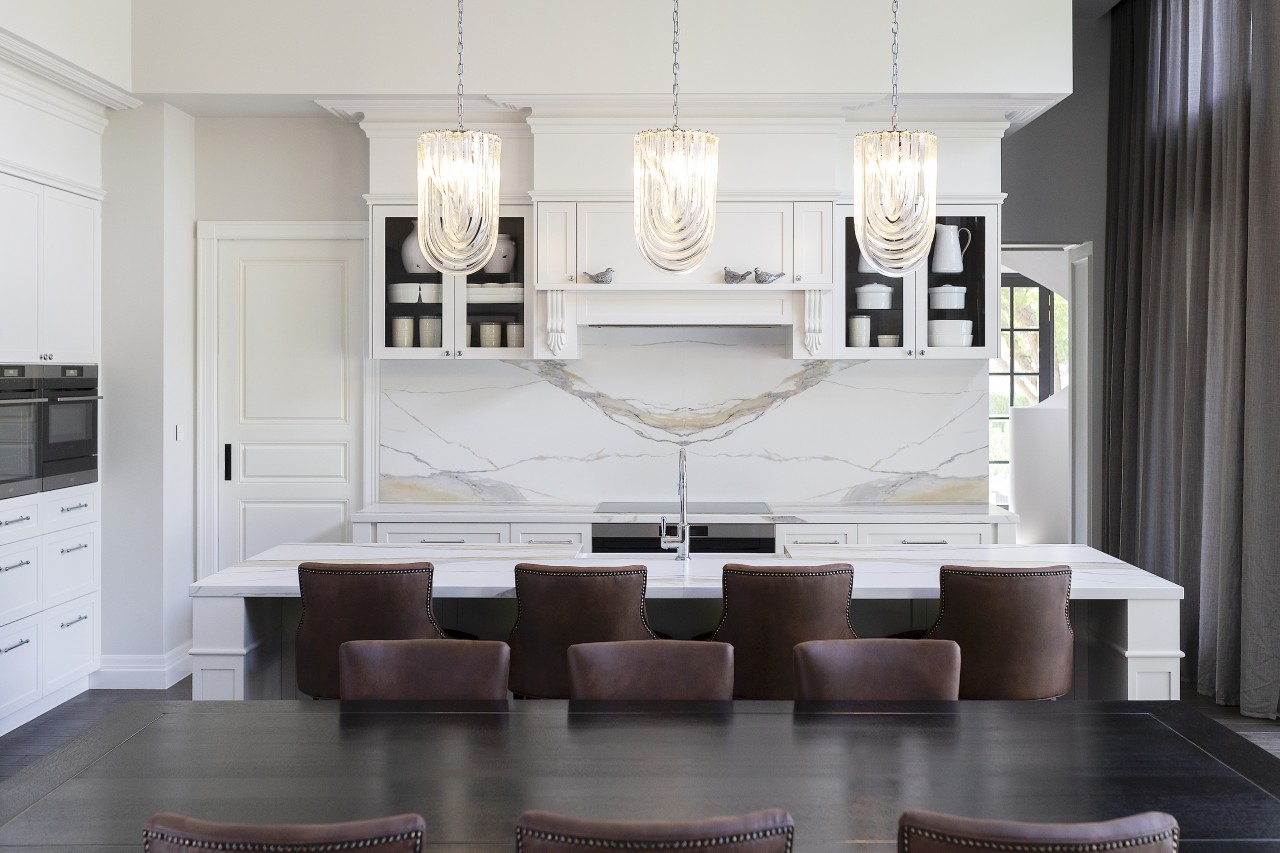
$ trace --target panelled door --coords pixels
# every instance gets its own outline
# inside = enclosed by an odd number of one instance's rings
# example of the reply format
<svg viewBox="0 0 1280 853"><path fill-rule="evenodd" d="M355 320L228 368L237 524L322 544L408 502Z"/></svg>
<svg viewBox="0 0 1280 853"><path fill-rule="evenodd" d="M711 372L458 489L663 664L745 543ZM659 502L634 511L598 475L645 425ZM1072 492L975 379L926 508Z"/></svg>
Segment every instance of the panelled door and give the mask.
<svg viewBox="0 0 1280 853"><path fill-rule="evenodd" d="M346 239L233 239L218 241L218 328L217 407L222 469L219 483L217 568L223 568L280 542L349 542L349 517L360 498L362 360L364 351L362 301L365 264L363 241Z"/></svg>

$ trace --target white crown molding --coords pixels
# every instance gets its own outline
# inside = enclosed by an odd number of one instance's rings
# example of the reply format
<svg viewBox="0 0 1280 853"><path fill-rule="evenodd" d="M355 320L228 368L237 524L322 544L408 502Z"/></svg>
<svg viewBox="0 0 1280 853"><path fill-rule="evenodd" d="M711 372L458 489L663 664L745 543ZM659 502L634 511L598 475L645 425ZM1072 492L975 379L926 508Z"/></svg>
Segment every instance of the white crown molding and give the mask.
<svg viewBox="0 0 1280 853"><path fill-rule="evenodd" d="M114 109L129 109L138 107L143 103L126 91L103 79L67 62L59 57L5 30L0 29L0 59L31 72L39 77L104 107Z"/></svg>
<svg viewBox="0 0 1280 853"><path fill-rule="evenodd" d="M797 93L699 94L680 93L682 117L705 119L714 118L817 118L843 115L843 111L855 109L877 102L881 96L862 94L803 94ZM651 118L658 115L660 125L670 116L672 103L670 94L644 94L512 95L490 95L491 101L511 110L527 110L540 118Z"/></svg>
<svg viewBox="0 0 1280 853"><path fill-rule="evenodd" d="M815 117L783 117L779 116L741 117L690 116L682 116L682 127L710 131L719 135L733 134L770 135L819 135L835 133L846 123L841 116ZM527 121L534 136L601 134L633 134L641 130L669 127L669 116L654 115L627 117L608 116L595 118L582 116L542 118L530 117Z"/></svg>
<svg viewBox="0 0 1280 853"><path fill-rule="evenodd" d="M1006 122L1012 133L1067 97L1069 93L1002 94L923 93L899 95L899 124L953 122L960 123L991 122ZM874 122L887 125L892 109L889 97L885 95L875 101L847 111L851 120L862 122Z"/></svg>
<svg viewBox="0 0 1280 853"><path fill-rule="evenodd" d="M196 223L196 239L239 239L246 240L257 239L276 240L299 239L348 239L361 240L366 239L368 232L368 222L334 221L299 222L251 221L217 221L205 220Z"/></svg>
<svg viewBox="0 0 1280 853"><path fill-rule="evenodd" d="M386 98L340 99L317 99L314 103L337 117L352 123L413 123L421 128L424 124L455 125L457 118L457 96L440 96L431 98L402 99ZM481 96L469 96L463 99L466 116L481 116L489 123L522 123L524 117L515 109L495 103L492 99Z"/></svg>
<svg viewBox="0 0 1280 853"><path fill-rule="evenodd" d="M838 196L834 193L826 193L783 191L775 192L741 191L742 192L721 192L717 194L717 202L777 202L781 201L816 202L837 202ZM576 201L597 202L603 201L616 202L633 202L633 195L614 191L589 190L585 191L558 191L552 192L530 191L529 196L535 202L572 202Z"/></svg>
<svg viewBox="0 0 1280 853"><path fill-rule="evenodd" d="M107 123L103 107L48 80L23 68L10 63L0 62L0 97L6 97L29 108L42 112L59 120L99 135L105 131Z"/></svg>
<svg viewBox="0 0 1280 853"><path fill-rule="evenodd" d="M906 122L899 120L903 130L928 130L940 138L1001 138L1007 135L1009 124L1005 119L987 121L932 121ZM856 120L849 120L838 132L839 140L851 142L854 136L862 132L887 130L889 122L876 122L860 118Z"/></svg>
<svg viewBox="0 0 1280 853"><path fill-rule="evenodd" d="M379 194L367 193L362 196L368 206L381 205L409 205L416 206L418 201L416 196L403 194ZM500 206L522 206L527 207L533 204L530 193L510 194L500 195L499 200Z"/></svg>
<svg viewBox="0 0 1280 853"><path fill-rule="evenodd" d="M62 190L94 200L102 200L105 196L105 192L100 188L94 187L76 182L45 172L5 160L0 160L0 172Z"/></svg>
<svg viewBox="0 0 1280 853"><path fill-rule="evenodd" d="M424 121L414 122L388 122L364 120L358 123L369 139L382 138L417 138L423 131L437 129L452 129L453 125L449 123ZM493 132L503 139L532 139L532 134L528 126L522 123L481 122L476 123L467 121L465 129Z"/></svg>

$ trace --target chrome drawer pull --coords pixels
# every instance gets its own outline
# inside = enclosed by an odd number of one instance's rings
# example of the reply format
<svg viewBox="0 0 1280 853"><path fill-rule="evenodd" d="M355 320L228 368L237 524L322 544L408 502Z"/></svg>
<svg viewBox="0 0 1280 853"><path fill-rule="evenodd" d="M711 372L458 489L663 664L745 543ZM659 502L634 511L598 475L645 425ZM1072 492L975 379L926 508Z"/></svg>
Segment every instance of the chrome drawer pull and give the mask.
<svg viewBox="0 0 1280 853"><path fill-rule="evenodd" d="M574 540L570 539L565 540L528 540L526 544L562 544L566 545L578 543Z"/></svg>
<svg viewBox="0 0 1280 853"><path fill-rule="evenodd" d="M0 654L8 653L18 648L31 642L29 639L23 639L11 646L6 648L0 649Z"/></svg>
<svg viewBox="0 0 1280 853"><path fill-rule="evenodd" d="M466 539L448 540L437 540L423 539L419 541L422 544L466 544Z"/></svg>
<svg viewBox="0 0 1280 853"><path fill-rule="evenodd" d="M60 553L64 555L84 549L88 549L89 545L84 543L79 544L68 548L64 548L60 549Z"/></svg>
<svg viewBox="0 0 1280 853"><path fill-rule="evenodd" d="M907 545L945 545L950 543L945 539L935 540L911 540L903 539L900 544Z"/></svg>
<svg viewBox="0 0 1280 853"><path fill-rule="evenodd" d="M61 507L60 512L64 513L69 511L73 511L89 507L89 504L83 502L76 505L67 507Z"/></svg>
<svg viewBox="0 0 1280 853"><path fill-rule="evenodd" d="M26 522L31 520L31 516L19 516L19 517L2 521L0 522L0 526L7 526L16 523Z"/></svg>
<svg viewBox="0 0 1280 853"><path fill-rule="evenodd" d="M808 541L798 540L793 543L799 545L806 544L820 544L833 545L846 544L836 540L810 540Z"/></svg>
<svg viewBox="0 0 1280 853"><path fill-rule="evenodd" d="M20 568L31 564L30 561L23 560L8 566L0 567L0 572L6 572Z"/></svg>
<svg viewBox="0 0 1280 853"><path fill-rule="evenodd" d="M83 614L70 621L60 623L60 627L65 629L78 623L87 620L90 616Z"/></svg>

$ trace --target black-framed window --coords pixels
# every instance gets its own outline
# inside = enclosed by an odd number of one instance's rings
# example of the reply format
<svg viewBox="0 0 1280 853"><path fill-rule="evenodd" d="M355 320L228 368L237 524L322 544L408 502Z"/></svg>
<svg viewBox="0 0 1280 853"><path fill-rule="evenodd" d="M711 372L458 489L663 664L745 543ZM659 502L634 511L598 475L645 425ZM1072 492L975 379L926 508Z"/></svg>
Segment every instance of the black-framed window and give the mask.
<svg viewBox="0 0 1280 853"><path fill-rule="evenodd" d="M1066 300L1020 274L1005 274L1001 280L997 356L990 360L989 459L990 501L1008 507L1010 499L1010 412L1013 407L1034 405L1066 387L1068 382L1067 339L1068 306Z"/></svg>

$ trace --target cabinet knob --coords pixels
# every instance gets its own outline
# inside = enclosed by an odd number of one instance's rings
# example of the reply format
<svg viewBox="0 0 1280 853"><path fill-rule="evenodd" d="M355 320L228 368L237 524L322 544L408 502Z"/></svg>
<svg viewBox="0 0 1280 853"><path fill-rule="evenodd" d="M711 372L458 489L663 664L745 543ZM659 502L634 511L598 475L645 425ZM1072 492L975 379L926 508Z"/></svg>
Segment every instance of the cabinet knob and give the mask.
<svg viewBox="0 0 1280 853"><path fill-rule="evenodd" d="M919 356L923 357L926 355L926 351L924 349L920 349L918 353Z"/></svg>
<svg viewBox="0 0 1280 853"><path fill-rule="evenodd" d="M566 279L570 282L574 282L576 276L572 275L568 275Z"/></svg>
<svg viewBox="0 0 1280 853"><path fill-rule="evenodd" d="M914 355L914 351L910 349L906 351L906 355L910 357Z"/></svg>
<svg viewBox="0 0 1280 853"><path fill-rule="evenodd" d="M802 277L801 275L797 275L793 278L796 282L800 282L802 281Z"/></svg>

